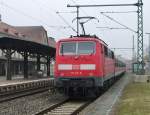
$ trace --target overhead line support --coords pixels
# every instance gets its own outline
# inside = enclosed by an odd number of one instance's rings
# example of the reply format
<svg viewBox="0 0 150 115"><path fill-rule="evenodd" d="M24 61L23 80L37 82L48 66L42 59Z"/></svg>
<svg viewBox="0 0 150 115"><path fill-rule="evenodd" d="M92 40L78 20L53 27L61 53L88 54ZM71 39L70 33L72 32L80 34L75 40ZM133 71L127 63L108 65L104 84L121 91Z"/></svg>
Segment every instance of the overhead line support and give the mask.
<svg viewBox="0 0 150 115"><path fill-rule="evenodd" d="M67 7L76 7L78 11L80 7L105 7L120 6L137 6L138 8L138 13L137 11L138 15L138 24L137 39L138 43L137 44L137 74L143 74L145 73L144 69L144 65L143 52L143 4L142 0L138 0L138 2L134 4L111 4L95 5L67 5ZM77 16L77 26L78 24L78 15ZM78 14L78 12L76 13ZM78 26L77 27L78 29Z"/></svg>
<svg viewBox="0 0 150 115"><path fill-rule="evenodd" d="M138 33L137 37L138 35L138 39L137 48L138 48L137 51L137 74L144 74L145 73L144 66L143 51L143 4L142 0L138 0L138 5L137 3L138 11L138 31L137 35Z"/></svg>
<svg viewBox="0 0 150 115"><path fill-rule="evenodd" d="M79 7L77 5L76 9L77 7L77 36L79 36Z"/></svg>
<svg viewBox="0 0 150 115"><path fill-rule="evenodd" d="M136 3L134 4L111 4L97 5L69 5L68 3L67 7L103 7L116 6L138 6L140 4Z"/></svg>

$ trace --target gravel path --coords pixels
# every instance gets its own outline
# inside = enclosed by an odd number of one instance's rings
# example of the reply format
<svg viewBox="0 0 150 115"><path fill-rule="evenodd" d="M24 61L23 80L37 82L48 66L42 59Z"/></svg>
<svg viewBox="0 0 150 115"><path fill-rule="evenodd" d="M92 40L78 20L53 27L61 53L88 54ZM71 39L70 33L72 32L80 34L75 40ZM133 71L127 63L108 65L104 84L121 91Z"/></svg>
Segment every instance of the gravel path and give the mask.
<svg viewBox="0 0 150 115"><path fill-rule="evenodd" d="M128 83L130 80L131 76L129 76L128 74L124 76L117 82L105 93L101 96L94 102L91 104L80 113L79 115L110 115L112 109L114 105L118 99L121 94L121 93L124 88Z"/></svg>
<svg viewBox="0 0 150 115"><path fill-rule="evenodd" d="M59 94L53 94L53 95L48 92L44 92L44 93L37 94L30 96L28 96L20 98L7 102L0 103L0 115L33 115L37 112L45 108L49 107L49 106L59 102L65 99L66 97L63 96Z"/></svg>

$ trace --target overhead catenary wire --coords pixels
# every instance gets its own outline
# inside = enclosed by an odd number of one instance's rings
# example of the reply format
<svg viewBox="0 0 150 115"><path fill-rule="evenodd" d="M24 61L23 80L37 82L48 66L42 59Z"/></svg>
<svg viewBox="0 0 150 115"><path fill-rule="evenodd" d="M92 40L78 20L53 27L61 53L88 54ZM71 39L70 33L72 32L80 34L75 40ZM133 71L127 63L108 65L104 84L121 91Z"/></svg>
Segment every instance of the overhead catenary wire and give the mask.
<svg viewBox="0 0 150 115"><path fill-rule="evenodd" d="M86 15L88 15L87 12L86 12L82 9L80 10ZM77 2L74 0L70 0L76 5L77 5ZM94 23L96 26L98 25L94 22ZM76 13L77 13L77 12L76 11ZM98 19L98 18L97 17L97 19ZM98 20L98 22L99 22L99 21Z"/></svg>
<svg viewBox="0 0 150 115"><path fill-rule="evenodd" d="M52 12L56 15L58 14L56 13L57 11L51 8L50 9L52 10L43 9L46 7L42 8L44 7L39 7L48 13L49 14L53 15ZM37 3L38 8L41 3L37 1L39 0L30 0L33 1L34 3L38 2ZM58 12L61 13L76 13L76 11L65 12L61 11L63 12ZM44 6L48 7L50 6L47 6L43 4ZM49 12L52 11L51 13Z"/></svg>
<svg viewBox="0 0 150 115"><path fill-rule="evenodd" d="M125 25L120 23L120 22L109 16L104 13L99 12L101 13L101 14L109 19L114 22L122 26L135 33L136 33L138 32Z"/></svg>
<svg viewBox="0 0 150 115"><path fill-rule="evenodd" d="M53 15L52 12L49 11L53 11L54 13L55 14L56 14L54 9L49 10L45 9L43 9L43 7L38 6L42 4L36 0L32 0L35 4L36 2L36 5L45 11L49 14ZM69 26L65 26L59 25L61 26L50 26L59 30L61 29L65 29L70 28ZM61 31L64 35L65 33ZM44 5L44 4L43 3L43 5ZM45 8L45 7L44 6L44 8Z"/></svg>
<svg viewBox="0 0 150 115"><path fill-rule="evenodd" d="M81 10L85 15L89 15L82 9ZM77 4L74 0L71 0L76 6Z"/></svg>
<svg viewBox="0 0 150 115"><path fill-rule="evenodd" d="M39 8L44 11L48 14L53 15L52 12L49 12L53 10L44 9L47 7L42 7L45 5L43 4L42 4L43 6L41 6L41 3L42 2L40 2L37 0L31 0L33 3L34 4L38 6L38 8Z"/></svg>
<svg viewBox="0 0 150 115"><path fill-rule="evenodd" d="M58 26L49 25L45 22L30 15L26 14L26 13L15 8L5 3L1 3L4 4L2 5L14 11L15 12L19 13L20 14L33 20L44 24L45 25L50 28L51 28L55 29L53 28L58 27Z"/></svg>
<svg viewBox="0 0 150 115"><path fill-rule="evenodd" d="M88 15L86 11L85 13L85 10L81 9L82 12L86 15ZM71 0L76 6L77 4L74 0ZM95 22L94 24L96 25Z"/></svg>
<svg viewBox="0 0 150 115"><path fill-rule="evenodd" d="M56 10L47 5L46 1L44 0L42 0L38 3L41 4L44 6L46 6L45 9L46 7L50 9L51 10L46 10L48 11L52 11L55 15ZM33 0L37 2L39 0Z"/></svg>
<svg viewBox="0 0 150 115"><path fill-rule="evenodd" d="M128 29L126 28L113 27L97 27L95 28L106 29L111 29L109 30L116 29Z"/></svg>
<svg viewBox="0 0 150 115"><path fill-rule="evenodd" d="M119 11L121 12L113 11L106 11L104 12L99 12L102 13L106 13L104 14L109 13L137 13L137 11Z"/></svg>
<svg viewBox="0 0 150 115"><path fill-rule="evenodd" d="M61 26L50 26L53 28L62 29L71 28L68 26L63 26L59 25ZM49 11L45 9L45 10L41 7L39 5L40 3L36 0L30 0L33 1L35 3L37 3L38 7L39 7L45 11L49 14L50 12ZM53 11L55 11L54 9ZM52 15L52 14L51 13L51 15Z"/></svg>
<svg viewBox="0 0 150 115"><path fill-rule="evenodd" d="M77 33L77 31L67 22L65 18L62 17L64 16L61 16L59 12L56 12L56 15L57 13L59 17L70 27L73 31Z"/></svg>
<svg viewBox="0 0 150 115"><path fill-rule="evenodd" d="M134 48L109 48L112 49L114 49L117 50L115 49L120 50L132 50Z"/></svg>
<svg viewBox="0 0 150 115"><path fill-rule="evenodd" d="M64 29L71 28L69 26L65 26L59 25L61 26L51 25L47 24L46 22L40 19L34 17L26 13L11 6L3 2L1 4L5 7L12 10L13 11L19 14L29 18L30 19L31 19L37 22L45 25L45 26L54 30L57 31L59 30L63 35L67 35L67 33L64 33L66 32L60 30L60 29Z"/></svg>
<svg viewBox="0 0 150 115"><path fill-rule="evenodd" d="M49 28L53 29L54 30L58 31L58 30L64 35L66 35L66 33L62 31L59 30L61 29L71 28L69 27L71 26L62 26L50 25L48 24L44 21L40 19L34 17L20 10L18 10L18 9L11 6L3 2L1 2L2 5L7 8L23 16L28 17L28 18L33 20L39 23L43 24Z"/></svg>
<svg viewBox="0 0 150 115"><path fill-rule="evenodd" d="M58 12L61 13L76 13L76 11L71 11L69 12L65 11L67 12L63 11L59 12L61 11Z"/></svg>
<svg viewBox="0 0 150 115"><path fill-rule="evenodd" d="M58 15L58 17L68 26L64 29L69 28L71 28L76 34L77 32L69 23L62 15L59 14L62 12L59 12L51 8L51 9L54 13ZM49 7L49 6L44 3L45 5L45 6Z"/></svg>
<svg viewBox="0 0 150 115"><path fill-rule="evenodd" d="M24 16L36 21L39 22L43 23L50 27L52 27L46 24L46 23L41 20L27 14L26 13L19 10L7 4L3 3L2 2L3 6L4 6L14 11L15 12L16 12Z"/></svg>

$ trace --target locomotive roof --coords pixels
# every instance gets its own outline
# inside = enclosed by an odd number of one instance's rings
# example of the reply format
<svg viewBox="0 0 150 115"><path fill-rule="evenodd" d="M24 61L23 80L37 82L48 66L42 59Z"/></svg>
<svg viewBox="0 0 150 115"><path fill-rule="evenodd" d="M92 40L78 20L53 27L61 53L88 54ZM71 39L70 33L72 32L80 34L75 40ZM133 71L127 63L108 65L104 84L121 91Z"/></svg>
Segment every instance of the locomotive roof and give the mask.
<svg viewBox="0 0 150 115"><path fill-rule="evenodd" d="M72 36L69 38L67 38L59 40L59 42L70 41L79 41L77 40L82 41L89 41L87 40L91 41L94 41L99 42L104 45L108 46L105 42L96 36Z"/></svg>

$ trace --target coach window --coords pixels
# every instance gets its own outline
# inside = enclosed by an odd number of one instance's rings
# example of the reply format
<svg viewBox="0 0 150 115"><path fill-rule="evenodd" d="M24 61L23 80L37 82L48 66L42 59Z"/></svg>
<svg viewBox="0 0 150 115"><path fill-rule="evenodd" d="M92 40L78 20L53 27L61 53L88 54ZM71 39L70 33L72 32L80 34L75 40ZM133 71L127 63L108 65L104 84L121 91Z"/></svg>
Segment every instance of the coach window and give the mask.
<svg viewBox="0 0 150 115"><path fill-rule="evenodd" d="M114 52L110 51L112 52L112 59L114 59Z"/></svg>
<svg viewBox="0 0 150 115"><path fill-rule="evenodd" d="M108 55L108 49L105 45L104 48L105 55L107 58Z"/></svg>
<svg viewBox="0 0 150 115"><path fill-rule="evenodd" d="M108 50L108 57L111 58L112 58L111 50L109 48Z"/></svg>
<svg viewBox="0 0 150 115"><path fill-rule="evenodd" d="M118 61L116 58L116 67L118 67L119 66Z"/></svg>

